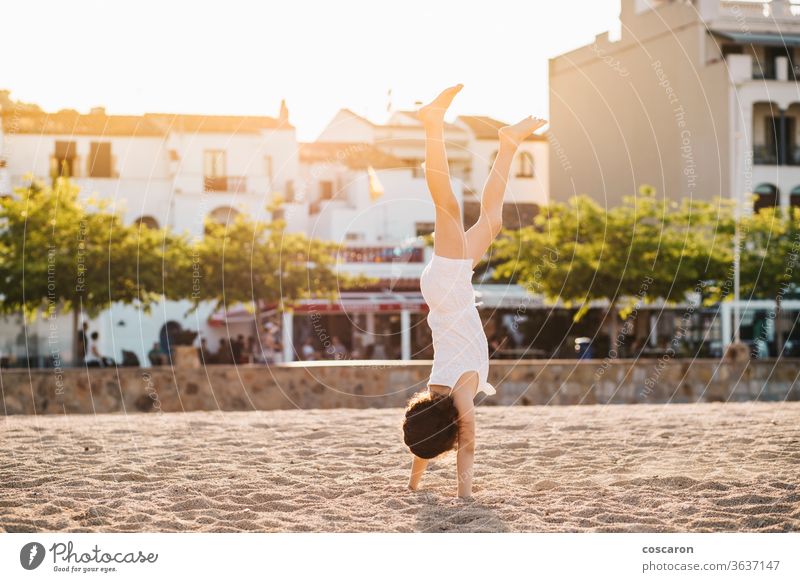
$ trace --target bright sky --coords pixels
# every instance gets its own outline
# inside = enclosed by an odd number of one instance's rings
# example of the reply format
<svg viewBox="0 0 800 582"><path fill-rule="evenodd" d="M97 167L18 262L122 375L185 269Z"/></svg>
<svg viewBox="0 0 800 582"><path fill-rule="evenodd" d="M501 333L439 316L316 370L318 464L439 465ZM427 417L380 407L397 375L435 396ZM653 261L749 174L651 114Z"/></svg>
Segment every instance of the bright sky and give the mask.
<svg viewBox="0 0 800 582"><path fill-rule="evenodd" d="M16 0L4 3L0 87L12 90L12 98L37 103L50 112L67 107L86 112L91 106L104 105L111 114L138 114L146 112L277 115L281 97L287 99L291 121L297 126L300 139L313 140L338 109L345 106L380 123L386 118L387 92L391 88L394 108L411 108L416 100L428 100L443 86L460 82L466 84L454 107L454 114L487 114L509 121L529 114L547 116L547 58L591 41L595 34L618 27L619 0L525 1L494 0L472 1L405 0L401 2L337 0L295 0L248 2L238 0L181 2L164 0L71 1L51 0L32 2Z"/></svg>

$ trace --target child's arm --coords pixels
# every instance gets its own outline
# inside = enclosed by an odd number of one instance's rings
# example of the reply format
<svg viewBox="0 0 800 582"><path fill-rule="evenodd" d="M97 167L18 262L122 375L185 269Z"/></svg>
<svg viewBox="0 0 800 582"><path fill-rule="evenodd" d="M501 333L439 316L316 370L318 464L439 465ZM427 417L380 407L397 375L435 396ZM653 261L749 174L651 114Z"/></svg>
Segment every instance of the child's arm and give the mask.
<svg viewBox="0 0 800 582"><path fill-rule="evenodd" d="M423 474L428 465L428 460L413 456L411 474L408 487L412 490L417 490Z"/></svg>
<svg viewBox="0 0 800 582"><path fill-rule="evenodd" d="M470 401L468 410L459 417L458 445L457 456L458 497L462 498L469 498L472 494L472 486L473 470L475 447L475 416L474 407Z"/></svg>

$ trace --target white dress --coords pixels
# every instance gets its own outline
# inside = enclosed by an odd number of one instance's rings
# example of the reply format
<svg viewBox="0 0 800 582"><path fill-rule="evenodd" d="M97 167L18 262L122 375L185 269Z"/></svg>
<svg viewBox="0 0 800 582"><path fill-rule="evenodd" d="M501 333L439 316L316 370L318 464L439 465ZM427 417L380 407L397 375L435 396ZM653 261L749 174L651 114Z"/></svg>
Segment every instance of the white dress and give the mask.
<svg viewBox="0 0 800 582"><path fill-rule="evenodd" d="M427 321L432 332L434 352L434 361L428 385L442 385L452 388L464 372L477 371L479 378L478 390L490 395L497 393L495 389L487 380L489 365L488 343L478 311L471 280L474 272L471 259L450 259L434 254L431 261L426 265L420 278L421 293L429 307Z"/></svg>

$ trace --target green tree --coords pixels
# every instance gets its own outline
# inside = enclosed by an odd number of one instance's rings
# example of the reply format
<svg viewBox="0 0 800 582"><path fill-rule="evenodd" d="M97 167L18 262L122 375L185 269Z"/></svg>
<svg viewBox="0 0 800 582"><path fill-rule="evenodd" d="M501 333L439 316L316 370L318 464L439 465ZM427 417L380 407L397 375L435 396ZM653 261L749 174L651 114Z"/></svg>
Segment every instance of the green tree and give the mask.
<svg viewBox="0 0 800 582"><path fill-rule="evenodd" d="M776 342L778 346L783 346L783 332L781 305L782 301L787 295L794 296L800 284L800 213L800 208L782 209L778 207L769 207L743 217L740 222L741 242L740 274L741 284L741 299L767 299L777 301L774 314L775 322ZM733 271L732 258L729 270Z"/></svg>
<svg viewBox="0 0 800 582"><path fill-rule="evenodd" d="M180 263L188 259L186 240L163 230L150 230L134 225L124 225L121 216L110 210L109 201L80 200L78 187L66 179L58 178L50 187L32 179L27 187L15 189L14 195L0 200L0 283L2 287L0 310L5 313L23 312L29 319L40 315L51 317L66 310L73 313L73 327L68 336L75 356L75 337L80 312L94 315L114 302L133 303L147 309L161 297L178 298L185 292L178 287L168 289L165 284L167 266L180 270Z"/></svg>
<svg viewBox="0 0 800 582"><path fill-rule="evenodd" d="M608 300L609 335L612 345L618 336L619 314L627 318L637 305L649 303L659 299L669 302L684 301L688 292L705 290L709 281L717 281L724 272L731 243L732 222L728 219L730 208L719 202L712 203L690 200L675 204L656 197L652 188L643 186L638 197L627 197L620 206L607 209L585 196L577 196L566 203L555 203L543 208L531 227L506 233L495 244L495 277L517 281L531 292L542 294L551 301L561 300L566 306L578 307L574 318L579 321L594 300Z"/></svg>
<svg viewBox="0 0 800 582"><path fill-rule="evenodd" d="M194 243L196 280L199 274L199 288L194 296L195 300L215 300L220 307L238 304L249 305L254 308L258 305L275 304L282 310L305 298L335 299L340 289L356 287L367 279L347 277L336 272L338 244L308 238L303 234L286 232L283 219L267 223L252 220L240 213L226 224L220 224L210 221L205 222L206 236Z"/></svg>

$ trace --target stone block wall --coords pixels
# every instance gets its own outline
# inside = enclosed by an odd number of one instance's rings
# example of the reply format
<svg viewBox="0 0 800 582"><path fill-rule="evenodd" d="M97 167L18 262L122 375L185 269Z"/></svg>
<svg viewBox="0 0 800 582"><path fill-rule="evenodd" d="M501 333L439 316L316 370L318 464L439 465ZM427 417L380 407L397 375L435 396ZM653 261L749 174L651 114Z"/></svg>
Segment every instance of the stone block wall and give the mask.
<svg viewBox="0 0 800 582"><path fill-rule="evenodd" d="M215 410L248 410L401 407L414 392L424 389L431 369L428 361L383 361L363 362L346 361L284 364L272 366L211 366L204 368L145 368L38 370L0 370L4 414L59 414ZM480 396L482 405L551 405L773 400L800 400L797 378L800 371L800 359L762 360L733 364L719 360L641 359L637 360L529 360L492 362L489 379L499 390L493 398Z"/></svg>

